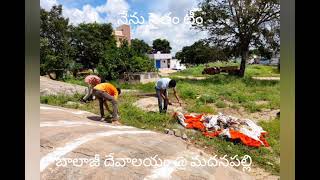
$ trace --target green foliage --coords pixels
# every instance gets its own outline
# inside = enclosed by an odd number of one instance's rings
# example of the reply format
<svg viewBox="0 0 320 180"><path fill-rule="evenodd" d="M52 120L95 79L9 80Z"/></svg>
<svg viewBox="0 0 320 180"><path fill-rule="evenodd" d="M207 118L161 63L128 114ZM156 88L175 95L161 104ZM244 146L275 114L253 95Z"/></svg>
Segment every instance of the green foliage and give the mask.
<svg viewBox="0 0 320 180"><path fill-rule="evenodd" d="M145 55L137 55L132 48L129 47L127 43L123 43L119 48L114 48L106 51L97 68L99 75L104 78L109 80L118 78L125 72L141 72L154 71L154 68L153 61L150 59Z"/></svg>
<svg viewBox="0 0 320 180"><path fill-rule="evenodd" d="M247 76L245 78L241 78L234 76L230 76L222 74L212 76L208 76L207 79L201 80L181 79L177 81L177 89L179 94L182 99L187 100L196 100L205 104L210 103L218 103L217 106L224 107L227 105L222 101L226 100L237 105L231 108L238 109L242 107L249 112L254 112L259 111L263 108L274 109L280 109L280 83L277 81L267 81L255 80ZM266 101L268 104L258 105L255 103L257 101ZM200 70L197 66L195 69ZM249 69L251 68L249 65Z"/></svg>
<svg viewBox="0 0 320 180"><path fill-rule="evenodd" d="M43 9L40 10L40 73L43 75L51 72L60 71L65 72L72 58L73 52L72 48L70 45L70 31L69 20L62 16L62 6L60 5L58 6L53 6L51 10L48 12Z"/></svg>
<svg viewBox="0 0 320 180"><path fill-rule="evenodd" d="M127 41L123 41L120 48L116 46L116 40L113 34L113 29L111 23L82 23L76 26L69 25L69 21L62 16L62 5L55 6L48 12L41 8L40 45L40 62L41 75L44 75L53 72L57 74L59 79L65 75L67 71L71 71L74 77L76 78L80 71L90 69L94 72L96 68L100 76L105 80L117 79L125 72L138 72L155 71L153 61L149 59L145 54L152 49L142 40L136 39L132 40L132 46L129 46Z"/></svg>
<svg viewBox="0 0 320 180"><path fill-rule="evenodd" d="M153 42L152 47L155 54L158 50L159 51L162 53L170 53L172 48L171 49L170 44L168 40L164 39L155 39Z"/></svg>
<svg viewBox="0 0 320 180"><path fill-rule="evenodd" d="M215 109L211 106L202 104L203 103L196 103L191 105L187 108L188 112L199 113L204 113L215 114L217 113Z"/></svg>
<svg viewBox="0 0 320 180"><path fill-rule="evenodd" d="M206 104L207 103L212 103L216 102L216 101L218 98L218 96L214 94L209 94L211 95L207 94L204 94L200 96L199 101Z"/></svg>
<svg viewBox="0 0 320 180"><path fill-rule="evenodd" d="M94 69L99 63L102 58L103 60L104 52L116 48L116 42L114 36L112 35L113 29L111 23L107 24L89 23L83 23L73 28L72 39L73 37L73 45L76 49L76 53L75 60L83 65L83 68L88 69Z"/></svg>
<svg viewBox="0 0 320 180"><path fill-rule="evenodd" d="M198 41L196 42L190 46L186 46L180 51L176 53L176 58L180 60L181 60L182 63L193 64L203 64L216 61L225 61L229 59L228 54L223 51L223 49L216 47L210 47L208 43L206 43L203 41Z"/></svg>
<svg viewBox="0 0 320 180"><path fill-rule="evenodd" d="M220 47L228 47L236 52L232 54L239 54L241 57L240 76L244 76L249 50L249 47L268 47L268 49L278 52L280 48L280 37L279 39L280 31L280 1L260 0L251 1L235 0L226 1L216 0L202 0L199 4L199 9L201 10L195 12L195 18L201 17L204 23L200 24L194 24L193 26L197 29L208 32L209 37L206 39L210 42Z"/></svg>
<svg viewBox="0 0 320 180"><path fill-rule="evenodd" d="M227 104L225 102L218 100L220 101L218 101L215 103L218 108L223 108L227 107Z"/></svg>
<svg viewBox="0 0 320 180"><path fill-rule="evenodd" d="M147 43L142 40L137 39L133 39L132 41L131 39L131 49L138 55L143 55L150 52L152 49Z"/></svg>

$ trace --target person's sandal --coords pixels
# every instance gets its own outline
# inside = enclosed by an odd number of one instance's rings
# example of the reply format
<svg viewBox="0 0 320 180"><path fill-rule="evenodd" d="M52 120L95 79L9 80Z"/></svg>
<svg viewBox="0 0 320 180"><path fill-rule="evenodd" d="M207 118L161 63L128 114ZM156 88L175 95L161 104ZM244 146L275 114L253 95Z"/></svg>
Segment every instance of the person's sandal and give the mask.
<svg viewBox="0 0 320 180"><path fill-rule="evenodd" d="M123 125L117 120L113 120L112 123L114 125Z"/></svg>

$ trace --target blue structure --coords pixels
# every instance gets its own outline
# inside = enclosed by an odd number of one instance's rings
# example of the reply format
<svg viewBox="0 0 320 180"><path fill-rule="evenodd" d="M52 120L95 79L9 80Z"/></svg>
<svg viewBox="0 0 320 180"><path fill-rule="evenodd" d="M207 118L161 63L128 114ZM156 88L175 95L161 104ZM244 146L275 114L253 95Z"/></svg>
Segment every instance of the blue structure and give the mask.
<svg viewBox="0 0 320 180"><path fill-rule="evenodd" d="M157 69L161 68L161 60L158 60L157 58L156 63L156 67Z"/></svg>

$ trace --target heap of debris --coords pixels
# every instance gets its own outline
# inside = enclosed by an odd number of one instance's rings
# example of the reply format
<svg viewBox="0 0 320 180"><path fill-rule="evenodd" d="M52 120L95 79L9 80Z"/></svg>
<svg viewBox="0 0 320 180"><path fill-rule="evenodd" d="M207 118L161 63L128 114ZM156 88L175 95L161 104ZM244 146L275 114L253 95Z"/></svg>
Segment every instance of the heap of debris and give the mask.
<svg viewBox="0 0 320 180"><path fill-rule="evenodd" d="M223 73L221 72L227 73L231 75L238 75L240 73L240 69L236 66L232 66L218 67L215 66L213 67L204 68L203 72L202 70L202 74L206 74L213 75Z"/></svg>

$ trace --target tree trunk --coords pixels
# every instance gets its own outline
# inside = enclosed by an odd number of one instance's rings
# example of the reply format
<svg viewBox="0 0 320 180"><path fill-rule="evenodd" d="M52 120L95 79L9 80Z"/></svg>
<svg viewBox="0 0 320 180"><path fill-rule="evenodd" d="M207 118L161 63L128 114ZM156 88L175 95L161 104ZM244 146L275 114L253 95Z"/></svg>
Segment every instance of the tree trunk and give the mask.
<svg viewBox="0 0 320 180"><path fill-rule="evenodd" d="M76 78L77 76L78 71L76 70L74 70L73 73L73 77Z"/></svg>
<svg viewBox="0 0 320 180"><path fill-rule="evenodd" d="M240 77L244 77L246 65L246 63L248 56L249 52L248 47L247 48L243 48L242 52L241 53L241 61L239 75Z"/></svg>
<svg viewBox="0 0 320 180"><path fill-rule="evenodd" d="M280 59L279 57L278 66L278 72L280 72Z"/></svg>

